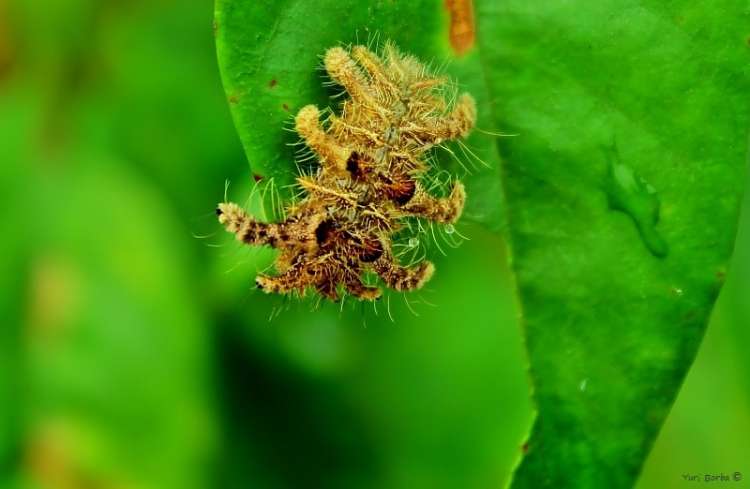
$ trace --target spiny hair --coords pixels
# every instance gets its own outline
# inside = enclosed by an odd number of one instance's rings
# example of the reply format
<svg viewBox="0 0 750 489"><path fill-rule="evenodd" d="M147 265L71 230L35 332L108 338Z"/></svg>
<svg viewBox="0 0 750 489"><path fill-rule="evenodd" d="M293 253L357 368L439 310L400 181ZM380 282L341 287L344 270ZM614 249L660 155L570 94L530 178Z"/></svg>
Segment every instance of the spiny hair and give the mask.
<svg viewBox="0 0 750 489"><path fill-rule="evenodd" d="M217 209L218 220L243 243L254 246L268 245L280 250L275 265L277 275L260 274L255 281L259 288L270 293L297 293L302 297L311 288L332 301L338 301L341 288L361 300L374 300L381 296L381 288L363 283L363 275L374 271L386 286L399 292L420 289L433 276L434 266L427 260L407 267L400 265L393 252L393 238L409 218L419 218L442 224L451 224L458 220L464 207L465 191L461 182L455 180L447 197L432 197L424 185L429 150L449 140L466 137L476 122L475 100L468 94L462 94L452 103L446 96L449 79L433 74L415 57L401 53L391 42L385 42L381 56L362 46L329 48L324 57L324 67L333 81L344 88L349 96L341 105L339 114L331 114L323 124L321 112L314 104L303 107L295 117L295 128L309 149L316 155L319 165L311 175L300 175L296 181L305 194L300 200L287 206L284 221L272 223L260 222L235 203L220 203Z"/></svg>

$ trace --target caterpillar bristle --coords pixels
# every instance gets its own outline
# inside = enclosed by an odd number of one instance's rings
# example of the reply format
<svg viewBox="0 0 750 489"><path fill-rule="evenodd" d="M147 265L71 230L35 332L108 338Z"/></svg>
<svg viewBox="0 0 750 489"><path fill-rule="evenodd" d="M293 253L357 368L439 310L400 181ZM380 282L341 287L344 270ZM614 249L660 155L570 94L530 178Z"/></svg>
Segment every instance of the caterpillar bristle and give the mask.
<svg viewBox="0 0 750 489"><path fill-rule="evenodd" d="M460 242L455 234L435 230L441 226L453 226L462 213L465 196L462 184L438 166L430 151L433 147L443 148L467 175L472 171L446 142L466 137L476 121L476 107L470 95L458 93L458 84L443 75L445 64L423 64L415 57L401 52L392 41L378 42L378 35L369 35L366 44L332 46L321 58L320 69L324 69L328 79L322 85L342 88L330 98L342 100L338 114L329 108L319 110L314 106L303 107L283 129L296 131L302 139L287 145L296 147L295 162L299 176L294 184L279 187L272 176L256 183L251 195L260 194L260 219L225 200L219 207L219 221L242 242L251 245L269 245L279 250L275 275L259 274L257 284L264 291L302 298L312 289L320 300L338 301L341 312L348 297L374 302L383 294L377 283L400 292L420 289L431 277L435 266L426 261L426 248L416 236L430 236L434 247L445 254L440 242L452 248ZM459 142L458 148L470 166L482 160L466 145ZM386 311L391 320L390 294L386 294ZM404 296L407 308L416 314L408 298Z"/></svg>

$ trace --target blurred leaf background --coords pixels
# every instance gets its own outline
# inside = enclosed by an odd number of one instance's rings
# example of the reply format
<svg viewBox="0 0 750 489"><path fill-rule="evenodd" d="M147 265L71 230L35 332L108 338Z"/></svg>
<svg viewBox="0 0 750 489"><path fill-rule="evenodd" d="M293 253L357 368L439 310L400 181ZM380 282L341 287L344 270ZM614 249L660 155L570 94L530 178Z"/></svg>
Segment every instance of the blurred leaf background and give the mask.
<svg viewBox="0 0 750 489"><path fill-rule="evenodd" d="M230 179L229 197L242 202L250 195L251 176L228 112L216 65L212 33L213 2L165 0L0 0L0 315L0 488L481 488L502 487L519 456L532 415L516 311L502 238L475 226L458 226L470 239L444 256L431 250L440 272L423 293L407 297L394 295L373 307L325 305L313 313L310 304L296 304L252 290L252 278L272 260L268 251L243 248L221 233L212 211ZM750 478L750 214L745 212L732 268L700 354L646 465L638 488L685 487L682 473L743 473Z"/></svg>

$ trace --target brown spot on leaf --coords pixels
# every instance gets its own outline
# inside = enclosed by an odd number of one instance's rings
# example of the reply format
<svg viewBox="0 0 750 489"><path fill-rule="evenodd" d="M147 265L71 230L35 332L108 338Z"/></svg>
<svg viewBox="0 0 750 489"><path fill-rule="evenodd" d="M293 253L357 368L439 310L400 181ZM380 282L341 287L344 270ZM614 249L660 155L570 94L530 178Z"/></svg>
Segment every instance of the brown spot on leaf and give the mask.
<svg viewBox="0 0 750 489"><path fill-rule="evenodd" d="M235 105L238 103L239 99L239 97L235 94L228 96L228 102L233 105Z"/></svg>
<svg viewBox="0 0 750 489"><path fill-rule="evenodd" d="M449 13L450 18L449 35L450 44L454 52L457 56L461 56L470 50L475 45L476 36L473 0L445 0L445 6Z"/></svg>
<svg viewBox="0 0 750 489"><path fill-rule="evenodd" d="M253 174L253 178L255 182L260 182L263 178L263 176L258 174Z"/></svg>
<svg viewBox="0 0 750 489"><path fill-rule="evenodd" d="M276 79L272 79L269 83L269 88L274 88L277 84L278 83Z"/></svg>
<svg viewBox="0 0 750 489"><path fill-rule="evenodd" d="M521 449L524 454L528 453L529 448L529 444L530 443L526 442L521 446Z"/></svg>
<svg viewBox="0 0 750 489"><path fill-rule="evenodd" d="M288 104L285 103L283 104L282 105L283 110L287 111L288 112L289 112L289 108Z"/></svg>

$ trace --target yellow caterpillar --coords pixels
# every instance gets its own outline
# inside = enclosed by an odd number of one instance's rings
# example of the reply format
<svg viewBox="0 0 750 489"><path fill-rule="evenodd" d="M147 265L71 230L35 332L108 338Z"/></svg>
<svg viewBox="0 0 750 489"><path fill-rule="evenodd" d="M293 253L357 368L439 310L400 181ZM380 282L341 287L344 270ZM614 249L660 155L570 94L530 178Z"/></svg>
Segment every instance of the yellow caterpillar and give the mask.
<svg viewBox="0 0 750 489"><path fill-rule="evenodd" d="M386 43L381 57L361 45L348 50L340 47L329 48L324 57L324 66L331 78L348 92L349 98L343 102L339 115L332 115L326 127L322 125L318 108L313 105L302 107L295 119L296 130L310 149L317 155L320 164L314 175L298 177L298 183L305 192L305 197L288 208L284 222L272 223L259 222L234 203L219 203L217 214L220 222L242 242L251 245L270 245L280 251L275 266L279 275L258 275L256 285L267 292L304 294L310 287L332 301L338 300L340 284L349 293L362 300L375 300L382 294L379 288L362 284L364 272L374 271L389 288L402 291L419 289L434 273L434 265L426 260L408 268L398 264L392 249L392 237L410 216L445 224L454 223L461 215L465 200L465 189L459 181L454 183L449 196L443 198L431 197L420 180L429 168L423 157L431 148L448 140L466 137L476 123L475 99L463 93L451 108L440 91L449 81L433 75L415 57L400 53L392 43Z"/></svg>

